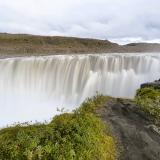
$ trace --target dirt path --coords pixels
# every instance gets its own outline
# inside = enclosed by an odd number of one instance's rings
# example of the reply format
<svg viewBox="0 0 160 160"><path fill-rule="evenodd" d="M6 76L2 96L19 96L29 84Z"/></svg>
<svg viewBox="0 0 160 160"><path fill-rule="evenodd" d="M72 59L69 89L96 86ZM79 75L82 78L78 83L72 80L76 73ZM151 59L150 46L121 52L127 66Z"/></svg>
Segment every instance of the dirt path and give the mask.
<svg viewBox="0 0 160 160"><path fill-rule="evenodd" d="M152 124L152 122L148 119L141 113L138 110L135 104L130 101L118 99L112 99L99 111L98 112L103 120L109 124L114 134L117 138L121 147L122 152L121 155L119 159L122 160L160 160L160 132L156 126Z"/></svg>

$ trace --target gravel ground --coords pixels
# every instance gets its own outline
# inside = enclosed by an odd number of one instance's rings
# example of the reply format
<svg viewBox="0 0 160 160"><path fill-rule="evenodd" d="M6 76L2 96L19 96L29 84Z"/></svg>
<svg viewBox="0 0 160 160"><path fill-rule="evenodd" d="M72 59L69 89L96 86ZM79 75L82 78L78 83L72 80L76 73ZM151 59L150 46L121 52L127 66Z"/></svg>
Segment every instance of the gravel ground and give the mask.
<svg viewBox="0 0 160 160"><path fill-rule="evenodd" d="M160 129L152 123L152 122L147 116L142 113L140 113L136 105L130 100L114 99L112 99L108 102L107 102L105 106L101 109L98 112L103 121L107 122L110 126L113 133L117 139L119 144L119 148L121 152L120 155L119 160L160 160Z"/></svg>

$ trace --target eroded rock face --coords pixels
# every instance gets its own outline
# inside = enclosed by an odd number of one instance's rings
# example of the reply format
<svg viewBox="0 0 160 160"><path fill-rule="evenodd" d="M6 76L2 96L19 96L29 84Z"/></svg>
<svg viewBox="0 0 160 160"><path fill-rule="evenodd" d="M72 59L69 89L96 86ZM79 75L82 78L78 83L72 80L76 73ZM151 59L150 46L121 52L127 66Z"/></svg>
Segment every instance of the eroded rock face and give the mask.
<svg viewBox="0 0 160 160"><path fill-rule="evenodd" d="M160 79L153 82L150 82L142 84L141 87L142 88L148 87L152 87L156 89L160 89Z"/></svg>

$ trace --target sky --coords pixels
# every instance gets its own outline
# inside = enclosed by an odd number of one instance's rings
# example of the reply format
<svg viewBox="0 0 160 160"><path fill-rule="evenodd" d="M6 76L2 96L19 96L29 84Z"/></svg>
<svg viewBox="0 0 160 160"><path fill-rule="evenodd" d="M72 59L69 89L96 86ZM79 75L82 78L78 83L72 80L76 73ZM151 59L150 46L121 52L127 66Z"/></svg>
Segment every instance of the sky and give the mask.
<svg viewBox="0 0 160 160"><path fill-rule="evenodd" d="M160 0L0 0L0 32L15 33L22 33L40 35L63 36L71 36L76 37L91 38L106 39L122 44L133 42L139 42L143 41L148 42L160 42Z"/></svg>

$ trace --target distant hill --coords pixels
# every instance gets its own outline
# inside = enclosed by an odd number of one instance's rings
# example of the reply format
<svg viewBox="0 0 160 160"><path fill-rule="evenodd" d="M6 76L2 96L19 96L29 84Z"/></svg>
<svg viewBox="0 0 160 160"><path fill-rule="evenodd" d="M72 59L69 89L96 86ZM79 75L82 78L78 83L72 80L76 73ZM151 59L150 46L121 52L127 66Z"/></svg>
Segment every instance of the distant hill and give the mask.
<svg viewBox="0 0 160 160"><path fill-rule="evenodd" d="M125 45L125 49L126 47L130 52L134 51L135 52L160 52L160 44L158 43L132 43Z"/></svg>
<svg viewBox="0 0 160 160"><path fill-rule="evenodd" d="M122 53L129 52L160 52L160 44L142 43L133 43L125 45L119 45L115 43L113 43L107 40L89 39L82 38L68 37L62 37L54 36L56 37L46 36L38 36L32 35L18 34L14 34L0 33L0 56L14 56L35 55L44 55L57 54L88 53L97 53L122 52Z"/></svg>

